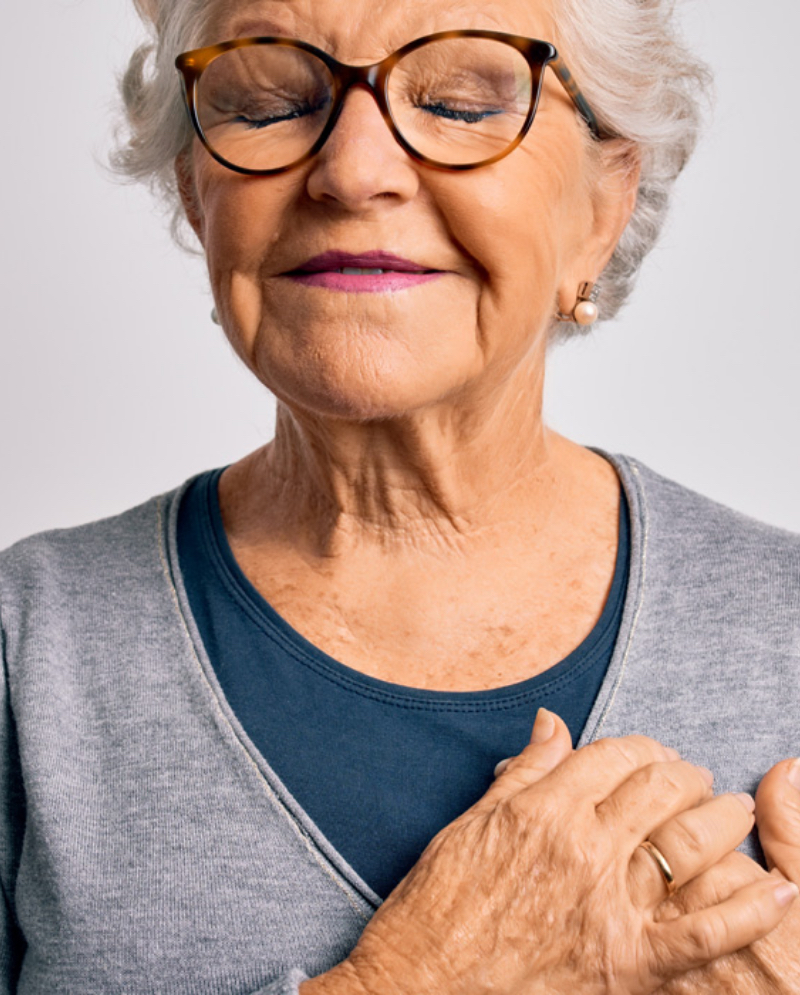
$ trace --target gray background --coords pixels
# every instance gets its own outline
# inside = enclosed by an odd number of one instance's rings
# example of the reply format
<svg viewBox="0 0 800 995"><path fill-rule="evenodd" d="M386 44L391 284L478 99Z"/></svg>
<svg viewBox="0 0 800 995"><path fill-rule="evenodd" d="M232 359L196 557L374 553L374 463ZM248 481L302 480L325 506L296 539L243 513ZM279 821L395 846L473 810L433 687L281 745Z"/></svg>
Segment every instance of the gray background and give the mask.
<svg viewBox="0 0 800 995"><path fill-rule="evenodd" d="M184 257L172 245L146 191L111 183L100 166L110 142L115 75L140 33L128 0L41 0L14 4L4 13L2 216L2 344L0 348L0 548L29 533L112 514L176 484L194 472L233 461L272 437L274 401L237 362L209 317L210 304L202 263ZM548 422L577 441L635 455L658 471L756 517L800 532L799 391L798 125L800 4L793 0L683 0L685 30L717 73L717 108L697 157L681 180L666 236L647 264L634 301L618 321L552 354L547 397Z"/></svg>

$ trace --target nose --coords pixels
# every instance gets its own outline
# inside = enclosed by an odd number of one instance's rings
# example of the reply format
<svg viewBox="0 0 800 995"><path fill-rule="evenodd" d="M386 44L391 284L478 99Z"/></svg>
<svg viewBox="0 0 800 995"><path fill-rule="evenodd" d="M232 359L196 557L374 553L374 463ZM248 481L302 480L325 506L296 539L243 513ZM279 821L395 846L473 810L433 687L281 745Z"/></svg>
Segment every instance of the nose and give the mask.
<svg viewBox="0 0 800 995"><path fill-rule="evenodd" d="M395 139L383 118L374 96L364 86L354 86L346 96L338 121L322 149L314 159L307 180L308 194L317 201L335 203L352 212L362 211L387 202L402 203L414 197L419 187L419 176L416 164Z"/></svg>

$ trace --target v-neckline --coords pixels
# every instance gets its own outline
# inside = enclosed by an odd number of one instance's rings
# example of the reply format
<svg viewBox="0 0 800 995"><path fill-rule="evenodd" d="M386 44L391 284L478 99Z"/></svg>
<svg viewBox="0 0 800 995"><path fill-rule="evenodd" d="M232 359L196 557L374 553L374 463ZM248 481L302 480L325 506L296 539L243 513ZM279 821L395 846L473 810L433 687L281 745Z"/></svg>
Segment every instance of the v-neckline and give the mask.
<svg viewBox="0 0 800 995"><path fill-rule="evenodd" d="M231 731L262 776L274 802L281 807L336 885L348 895L355 891L374 913L383 900L342 856L294 797L250 738L228 702L204 646L190 606L179 563L177 544L177 520L182 497L197 475L163 497L164 505L159 504L159 541L166 573L183 626L190 641L196 678L204 683L209 696L209 707L215 706L221 712ZM648 530L646 503L636 464L627 457L592 448L593 452L608 460L617 471L628 503L630 519L630 549L628 581L620 628L612 658L578 743L578 748L598 738L624 676L643 596ZM363 910L357 911L368 920Z"/></svg>

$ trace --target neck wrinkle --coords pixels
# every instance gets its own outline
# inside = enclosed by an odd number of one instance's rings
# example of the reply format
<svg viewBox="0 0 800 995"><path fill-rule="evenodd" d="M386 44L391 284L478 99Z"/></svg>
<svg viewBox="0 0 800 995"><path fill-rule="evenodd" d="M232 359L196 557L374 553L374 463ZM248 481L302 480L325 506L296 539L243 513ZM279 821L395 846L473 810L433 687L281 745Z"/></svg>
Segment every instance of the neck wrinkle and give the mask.
<svg viewBox="0 0 800 995"><path fill-rule="evenodd" d="M261 529L306 551L310 556L335 557L363 544L390 552L464 550L525 523L527 531L548 521L562 485L560 437L545 427L541 415L541 380L537 388L505 392L510 401L503 410L496 405L484 419L448 413L432 412L366 424L299 415L279 401L275 438L247 460L246 480L237 480L237 490L246 492L246 531L255 537Z"/></svg>

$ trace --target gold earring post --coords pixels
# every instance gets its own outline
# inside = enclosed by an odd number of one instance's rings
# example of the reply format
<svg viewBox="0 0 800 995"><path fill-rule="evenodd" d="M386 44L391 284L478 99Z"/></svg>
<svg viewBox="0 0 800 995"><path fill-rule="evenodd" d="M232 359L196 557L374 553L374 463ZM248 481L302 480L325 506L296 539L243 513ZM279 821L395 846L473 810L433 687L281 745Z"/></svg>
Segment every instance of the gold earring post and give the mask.
<svg viewBox="0 0 800 995"><path fill-rule="evenodd" d="M595 302L596 292L596 284L588 281L581 284L578 291L576 304L571 314L557 313L556 317L560 322L573 323L585 327L593 325L598 319L599 311Z"/></svg>

